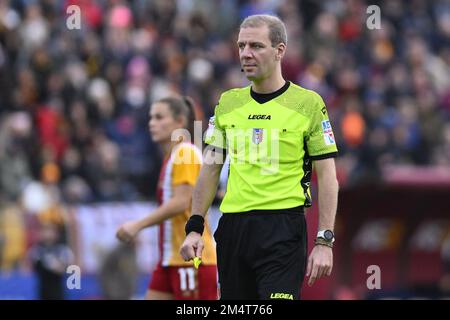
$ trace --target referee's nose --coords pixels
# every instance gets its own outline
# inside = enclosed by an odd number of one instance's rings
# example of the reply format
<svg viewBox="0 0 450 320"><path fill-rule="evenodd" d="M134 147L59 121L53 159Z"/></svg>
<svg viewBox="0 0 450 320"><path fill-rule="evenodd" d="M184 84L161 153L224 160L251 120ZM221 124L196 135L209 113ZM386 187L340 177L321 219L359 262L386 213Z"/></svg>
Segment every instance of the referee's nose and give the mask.
<svg viewBox="0 0 450 320"><path fill-rule="evenodd" d="M245 44L244 48L240 51L240 55L243 65L246 61L245 60L251 59L253 56L253 54L249 44Z"/></svg>

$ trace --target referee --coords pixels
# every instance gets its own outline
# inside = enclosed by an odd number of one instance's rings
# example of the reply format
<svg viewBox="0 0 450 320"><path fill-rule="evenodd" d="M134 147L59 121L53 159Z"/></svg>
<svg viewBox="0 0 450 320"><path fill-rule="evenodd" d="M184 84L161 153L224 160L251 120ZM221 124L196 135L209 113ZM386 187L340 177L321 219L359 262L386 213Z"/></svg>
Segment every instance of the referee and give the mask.
<svg viewBox="0 0 450 320"><path fill-rule="evenodd" d="M223 213L214 236L217 243L217 260L221 299L299 299L301 286L306 272L309 286L322 276L331 274L333 263L334 222L337 206L338 183L336 178L334 158L337 154L337 148L325 105L321 97L316 93L284 80L281 71L281 61L286 51L287 39L285 25L279 18L268 15L254 15L246 18L241 25L237 43L242 70L252 83L248 87L229 90L221 95L205 136L207 147L205 158L193 195L192 206L192 215L186 226L186 237L180 252L185 260L201 257L203 246L202 236L204 217L215 195L225 153L230 156L229 178L226 192L220 208ZM307 260L307 231L304 209L311 206L310 181L313 166L318 175L319 228L314 247Z"/></svg>

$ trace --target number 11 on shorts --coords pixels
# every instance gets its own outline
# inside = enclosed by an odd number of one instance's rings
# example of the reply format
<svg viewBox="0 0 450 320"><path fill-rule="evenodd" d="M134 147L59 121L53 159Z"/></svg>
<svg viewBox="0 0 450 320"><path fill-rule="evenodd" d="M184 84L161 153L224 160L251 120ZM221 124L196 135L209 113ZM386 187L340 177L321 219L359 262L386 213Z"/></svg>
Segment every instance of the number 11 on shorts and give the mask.
<svg viewBox="0 0 450 320"><path fill-rule="evenodd" d="M187 290L191 291L195 290L195 272L194 268L179 268L178 271L180 278L180 287L181 291L187 291Z"/></svg>

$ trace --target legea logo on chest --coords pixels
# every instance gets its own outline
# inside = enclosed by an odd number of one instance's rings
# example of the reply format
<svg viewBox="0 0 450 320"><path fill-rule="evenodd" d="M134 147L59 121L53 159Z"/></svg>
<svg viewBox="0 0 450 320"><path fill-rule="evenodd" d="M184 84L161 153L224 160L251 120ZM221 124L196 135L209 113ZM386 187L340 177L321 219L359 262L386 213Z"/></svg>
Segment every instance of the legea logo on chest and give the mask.
<svg viewBox="0 0 450 320"><path fill-rule="evenodd" d="M248 117L249 120L271 120L271 115L267 115L253 114L255 115L250 114Z"/></svg>

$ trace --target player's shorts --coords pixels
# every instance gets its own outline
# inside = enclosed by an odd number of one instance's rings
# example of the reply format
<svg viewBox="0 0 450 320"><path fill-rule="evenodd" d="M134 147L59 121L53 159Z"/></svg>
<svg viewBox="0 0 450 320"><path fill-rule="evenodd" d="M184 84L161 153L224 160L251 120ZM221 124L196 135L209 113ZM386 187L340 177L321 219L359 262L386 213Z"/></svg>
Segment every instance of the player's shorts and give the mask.
<svg viewBox="0 0 450 320"><path fill-rule="evenodd" d="M152 275L148 288L152 290L173 294L175 300L218 300L217 277L217 269L215 265L200 265L198 270L193 267L177 267L173 266L167 267L162 267L161 264L158 264Z"/></svg>
<svg viewBox="0 0 450 320"><path fill-rule="evenodd" d="M307 252L307 235L306 220L303 211L303 207L284 210L274 211L254 211L242 213L226 213L222 215L217 229L214 235L217 243L217 254L220 294L220 299L224 300L233 299L300 299L300 290L306 270Z"/></svg>

